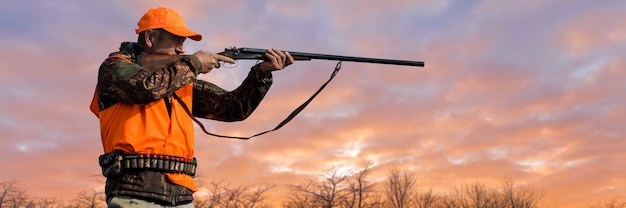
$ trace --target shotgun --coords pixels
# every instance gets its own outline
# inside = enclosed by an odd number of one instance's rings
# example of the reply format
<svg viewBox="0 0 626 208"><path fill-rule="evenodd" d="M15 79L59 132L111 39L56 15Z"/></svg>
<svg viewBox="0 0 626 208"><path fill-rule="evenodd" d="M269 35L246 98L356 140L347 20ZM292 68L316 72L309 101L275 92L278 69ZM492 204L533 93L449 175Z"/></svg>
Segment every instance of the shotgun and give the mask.
<svg viewBox="0 0 626 208"><path fill-rule="evenodd" d="M287 51L296 61L318 59L339 61L329 79L306 101L294 110L281 122L274 128L270 130L264 131L248 137L234 136L227 136L210 133L206 130L201 122L194 118L190 110L185 108L188 115L200 126L204 133L213 136L222 138L248 140L253 137L259 136L279 129L293 119L297 115L321 92L340 70L342 61L371 63L409 66L424 67L424 62L417 61L397 60L390 59L370 58L322 54L308 53ZM138 63L144 67L151 69L159 69L166 66L172 62L183 57L183 55L144 54L138 57ZM224 55L236 60L264 60L267 50L254 48L234 48L226 48L224 52L217 53L220 55ZM183 106L187 106L179 98L175 97Z"/></svg>
<svg viewBox="0 0 626 208"><path fill-rule="evenodd" d="M424 67L424 62L418 61L396 60L392 59L370 58L359 57L322 54L299 52L287 51L283 51L289 53L296 61L317 59L328 60L342 61L357 62L372 63L381 64L400 65L409 66ZM227 56L236 60L255 60L264 59L264 55L267 51L266 49L250 48L239 48L234 47L230 48L226 48L224 52L217 53L221 55Z"/></svg>

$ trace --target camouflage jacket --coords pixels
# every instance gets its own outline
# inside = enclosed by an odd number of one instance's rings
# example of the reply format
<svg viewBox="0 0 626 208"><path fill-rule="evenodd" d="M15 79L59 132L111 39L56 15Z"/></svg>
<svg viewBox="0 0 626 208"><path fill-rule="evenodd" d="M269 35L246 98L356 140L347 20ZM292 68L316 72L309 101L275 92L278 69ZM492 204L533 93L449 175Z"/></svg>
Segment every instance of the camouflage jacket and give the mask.
<svg viewBox="0 0 626 208"><path fill-rule="evenodd" d="M108 108L118 102L137 103L147 104L168 97L176 90L188 84L193 82L193 116L222 121L239 121L245 119L254 111L269 89L273 81L271 73L263 71L256 65L252 68L247 77L237 89L230 91L221 88L207 81L196 79L197 73L194 69L202 67L196 57L188 55L165 68L152 71L135 65L141 52L137 43L125 42L120 45L120 51L112 53L100 67L98 78L98 104L101 111ZM118 55L130 57L133 63L123 63L126 67L121 67L129 70L110 70L117 64L123 61Z"/></svg>

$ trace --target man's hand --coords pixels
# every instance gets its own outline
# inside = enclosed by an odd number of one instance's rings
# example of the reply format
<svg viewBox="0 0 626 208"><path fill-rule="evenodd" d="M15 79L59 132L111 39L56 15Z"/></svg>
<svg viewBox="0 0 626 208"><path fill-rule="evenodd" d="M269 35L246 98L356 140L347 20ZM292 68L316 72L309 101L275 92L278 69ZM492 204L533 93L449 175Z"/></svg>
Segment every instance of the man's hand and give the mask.
<svg viewBox="0 0 626 208"><path fill-rule="evenodd" d="M287 52L283 52L277 49L273 48L264 53L267 59L260 64L260 68L265 71L272 71L279 70L283 69L289 65L293 64L295 62L293 57Z"/></svg>
<svg viewBox="0 0 626 208"><path fill-rule="evenodd" d="M202 69L197 73L206 73L210 72L213 68L217 68L220 66L219 61L222 61L227 63L236 64L235 60L229 57L201 50L193 54L195 56L199 59L202 64Z"/></svg>

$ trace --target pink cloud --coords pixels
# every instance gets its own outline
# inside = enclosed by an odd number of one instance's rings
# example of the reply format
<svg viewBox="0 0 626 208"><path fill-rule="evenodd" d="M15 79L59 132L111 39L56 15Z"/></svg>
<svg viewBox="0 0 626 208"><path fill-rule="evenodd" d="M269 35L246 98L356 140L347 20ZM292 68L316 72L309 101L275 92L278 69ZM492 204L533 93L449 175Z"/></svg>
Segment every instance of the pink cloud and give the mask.
<svg viewBox="0 0 626 208"><path fill-rule="evenodd" d="M562 43L570 55L575 57L606 48L612 46L618 46L626 40L626 23L623 12L618 10L592 10L582 14L563 25L556 38Z"/></svg>

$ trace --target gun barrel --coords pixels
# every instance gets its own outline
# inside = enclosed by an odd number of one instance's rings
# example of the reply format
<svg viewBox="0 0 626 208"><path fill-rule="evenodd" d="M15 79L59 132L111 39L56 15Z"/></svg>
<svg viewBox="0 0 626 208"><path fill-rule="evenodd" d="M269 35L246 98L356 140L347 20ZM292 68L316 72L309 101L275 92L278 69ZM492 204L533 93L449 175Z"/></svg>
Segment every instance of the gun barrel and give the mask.
<svg viewBox="0 0 626 208"><path fill-rule="evenodd" d="M289 53L295 58L298 57L304 57L310 59L316 59L331 60L340 61L361 62L370 63L385 64L398 65L411 66L424 67L424 62L417 61L399 60L389 59L371 58L348 56L334 55L324 54L308 53L302 52L286 51ZM268 51L264 49L252 48L236 48L242 53L264 54ZM302 61L302 58L298 59Z"/></svg>

